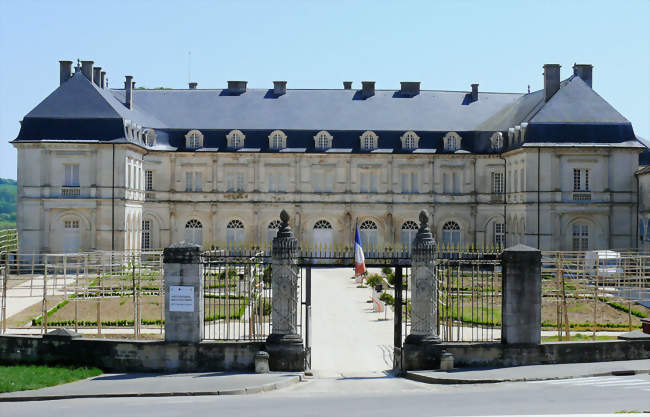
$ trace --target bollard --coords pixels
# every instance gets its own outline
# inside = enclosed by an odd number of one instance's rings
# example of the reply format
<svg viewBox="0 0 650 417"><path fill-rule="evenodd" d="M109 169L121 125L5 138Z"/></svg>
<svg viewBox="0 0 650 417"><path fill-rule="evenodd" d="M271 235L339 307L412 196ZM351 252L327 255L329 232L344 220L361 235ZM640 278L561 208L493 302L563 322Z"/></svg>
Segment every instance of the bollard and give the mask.
<svg viewBox="0 0 650 417"><path fill-rule="evenodd" d="M454 355L448 352L444 351L441 355L440 364L440 370L449 370L453 369L454 365Z"/></svg>
<svg viewBox="0 0 650 417"><path fill-rule="evenodd" d="M269 354L264 351L258 351L255 356L255 373L269 373Z"/></svg>

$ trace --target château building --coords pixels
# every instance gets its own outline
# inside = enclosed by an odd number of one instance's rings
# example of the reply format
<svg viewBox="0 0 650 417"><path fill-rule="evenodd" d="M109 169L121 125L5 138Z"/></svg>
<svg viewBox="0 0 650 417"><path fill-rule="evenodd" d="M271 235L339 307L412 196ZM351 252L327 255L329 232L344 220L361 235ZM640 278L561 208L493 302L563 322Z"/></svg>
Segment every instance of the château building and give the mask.
<svg viewBox="0 0 650 417"><path fill-rule="evenodd" d="M636 137L631 123L592 89L592 65L574 65L572 74L562 81L559 65L543 65L544 89L523 94L484 92L474 83L469 91L422 90L419 82L402 82L399 90L376 90L374 82L364 81L359 89L344 81L342 89L288 89L286 81L275 81L272 88L250 89L245 81L230 81L225 89L199 89L195 82L186 89L137 89L132 76L126 76L123 88L109 88L104 70L85 60L73 70L72 61L60 61L60 86L24 117L18 137L12 141L18 152L18 230L22 252L57 252L161 248L181 239L207 245L268 242L276 232L281 208L292 214L292 228L303 244L350 246L357 223L366 246L408 245L417 230L417 215L422 208L429 210L436 239L447 244L500 246L521 243L547 250L576 250L639 247L647 237L650 217L650 174L639 162L647 159L647 147Z"/></svg>

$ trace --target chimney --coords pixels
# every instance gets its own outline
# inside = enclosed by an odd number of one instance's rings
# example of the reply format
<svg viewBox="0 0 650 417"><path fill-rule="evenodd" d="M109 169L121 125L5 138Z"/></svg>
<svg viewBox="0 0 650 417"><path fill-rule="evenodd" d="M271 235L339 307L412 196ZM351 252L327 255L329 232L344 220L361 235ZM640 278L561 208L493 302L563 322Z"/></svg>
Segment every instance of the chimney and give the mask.
<svg viewBox="0 0 650 417"><path fill-rule="evenodd" d="M287 81L275 81L273 82L274 86L273 91L276 96L277 94L277 96L286 94L286 91Z"/></svg>
<svg viewBox="0 0 650 417"><path fill-rule="evenodd" d="M351 90L352 88L352 81L343 81L343 88L346 90Z"/></svg>
<svg viewBox="0 0 650 417"><path fill-rule="evenodd" d="M93 70L93 82L99 87L101 87L101 67L94 67Z"/></svg>
<svg viewBox="0 0 650 417"><path fill-rule="evenodd" d="M100 87L102 88L106 88L106 80L105 75L106 77L106 73L105 71L101 71L100 78Z"/></svg>
<svg viewBox="0 0 650 417"><path fill-rule="evenodd" d="M581 78L591 89L592 87L592 74L593 66L589 64L574 64L573 68L574 74Z"/></svg>
<svg viewBox="0 0 650 417"><path fill-rule="evenodd" d="M473 83L475 84L471 84L471 101L473 102L478 100L478 88L479 84L477 83Z"/></svg>
<svg viewBox="0 0 650 417"><path fill-rule="evenodd" d="M198 85L198 82L189 82L189 89L196 89Z"/></svg>
<svg viewBox="0 0 650 417"><path fill-rule="evenodd" d="M415 95L419 94L420 90L420 82L401 82L401 86L400 93L406 95Z"/></svg>
<svg viewBox="0 0 650 417"><path fill-rule="evenodd" d="M247 81L228 81L228 90L230 93L239 94L246 92L247 86Z"/></svg>
<svg viewBox="0 0 650 417"><path fill-rule="evenodd" d="M67 61L63 60L58 62L60 62L60 85L61 85L70 78L72 77L72 61Z"/></svg>
<svg viewBox="0 0 650 417"><path fill-rule="evenodd" d="M362 94L364 98L368 98L375 95L375 81L362 81Z"/></svg>
<svg viewBox="0 0 650 417"><path fill-rule="evenodd" d="M132 109L133 95L133 87L135 83L131 80L133 80L133 76L129 75L126 75L125 78L124 88L125 92L125 104L127 108Z"/></svg>
<svg viewBox="0 0 650 417"><path fill-rule="evenodd" d="M94 62L92 61L81 61L82 66L81 68L84 75L89 81L93 82L93 66Z"/></svg>
<svg viewBox="0 0 650 417"><path fill-rule="evenodd" d="M545 101L547 101L559 90L560 86L560 70L561 66L558 64L546 64L543 66L544 70L544 91Z"/></svg>

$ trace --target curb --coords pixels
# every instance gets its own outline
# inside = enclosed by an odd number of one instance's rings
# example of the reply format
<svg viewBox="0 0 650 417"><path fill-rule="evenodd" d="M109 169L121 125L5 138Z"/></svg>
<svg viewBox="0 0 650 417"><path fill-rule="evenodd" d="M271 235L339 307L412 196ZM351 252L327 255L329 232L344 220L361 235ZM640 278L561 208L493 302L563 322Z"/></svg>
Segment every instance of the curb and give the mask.
<svg viewBox="0 0 650 417"><path fill-rule="evenodd" d="M5 402L47 401L52 400L75 399L100 398L135 398L158 397L193 396L236 395L240 395L253 394L281 389L298 383L303 381L303 375L295 375L278 382L269 383L257 386L216 391L177 392L138 393L95 394L69 394L30 396L0 397L0 403Z"/></svg>
<svg viewBox="0 0 650 417"><path fill-rule="evenodd" d="M559 380L580 378L608 376L624 376L640 374L650 374L650 369L643 369L641 370L624 370L577 375L554 377L543 377L537 378L533 377L489 379L463 379L441 378L417 374L410 371L405 371L404 378L419 382L433 384L483 384L509 382L523 382L542 381Z"/></svg>

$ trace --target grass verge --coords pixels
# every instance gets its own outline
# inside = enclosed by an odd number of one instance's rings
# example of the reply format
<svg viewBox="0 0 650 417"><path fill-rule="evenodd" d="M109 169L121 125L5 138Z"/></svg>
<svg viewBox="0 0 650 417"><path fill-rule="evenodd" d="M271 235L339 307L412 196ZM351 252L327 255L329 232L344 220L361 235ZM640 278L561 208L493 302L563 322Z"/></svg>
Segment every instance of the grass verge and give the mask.
<svg viewBox="0 0 650 417"><path fill-rule="evenodd" d="M13 366L0 366L0 393L26 390L30 390L57 385L70 382L95 376L102 374L101 370L97 368L77 367L54 367L31 365L17 365Z"/></svg>
<svg viewBox="0 0 650 417"><path fill-rule="evenodd" d="M590 341L594 340L592 335L579 334L575 334L570 336L570 341ZM549 342L566 341L563 336L559 341L557 336L542 336L542 342ZM617 336L600 336L596 335L596 340L613 340L617 339Z"/></svg>

